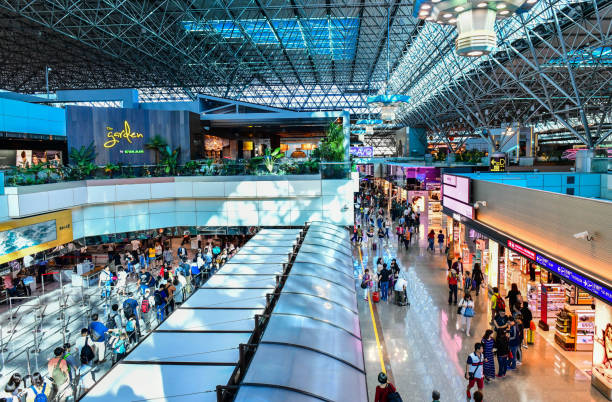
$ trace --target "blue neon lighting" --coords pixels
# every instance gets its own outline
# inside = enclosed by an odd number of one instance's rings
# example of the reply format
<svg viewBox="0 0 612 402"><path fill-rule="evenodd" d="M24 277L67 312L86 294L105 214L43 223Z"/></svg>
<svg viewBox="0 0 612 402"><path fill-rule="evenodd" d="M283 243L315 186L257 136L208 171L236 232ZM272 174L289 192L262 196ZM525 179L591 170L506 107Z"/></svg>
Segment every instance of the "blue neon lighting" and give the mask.
<svg viewBox="0 0 612 402"><path fill-rule="evenodd" d="M401 95L397 94L391 95L385 94L381 95L369 96L367 99L367 103L370 104L393 105L400 103L409 103L410 97L406 95Z"/></svg>
<svg viewBox="0 0 612 402"><path fill-rule="evenodd" d="M294 19L272 19L269 24L266 19L242 20L238 22L242 28L256 45L277 45L281 44L287 49L308 49L312 55L331 55L334 60L347 60L352 59L355 53L359 23L359 18L312 18L300 20ZM189 32L210 32L218 34L229 40L247 40L238 25L230 20L212 20L203 22L187 21L182 22L183 29ZM277 33L281 43L277 39L270 24Z"/></svg>
<svg viewBox="0 0 612 402"><path fill-rule="evenodd" d="M612 290L603 287L577 273L562 266L538 254L536 256L536 262L544 267L557 274L569 281L583 288L593 294L601 298L609 303L612 303Z"/></svg>
<svg viewBox="0 0 612 402"><path fill-rule="evenodd" d="M590 47L569 51L566 56L569 63L578 65L583 64L589 65L596 64L603 64L608 65L612 64L612 47L607 46L605 47L600 47L594 48ZM565 60L560 57L551 59L547 64L565 65Z"/></svg>
<svg viewBox="0 0 612 402"><path fill-rule="evenodd" d="M357 122L354 124L358 126L371 125L379 125L383 124L383 120L379 119L363 119L355 121Z"/></svg>

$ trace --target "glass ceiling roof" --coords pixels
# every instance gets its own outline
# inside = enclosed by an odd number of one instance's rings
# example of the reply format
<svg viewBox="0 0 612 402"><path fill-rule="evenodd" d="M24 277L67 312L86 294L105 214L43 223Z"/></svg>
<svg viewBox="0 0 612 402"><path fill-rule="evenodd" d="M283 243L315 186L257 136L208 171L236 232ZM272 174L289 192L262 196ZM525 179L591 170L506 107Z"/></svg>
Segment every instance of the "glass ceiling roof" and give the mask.
<svg viewBox="0 0 612 402"><path fill-rule="evenodd" d="M240 20L240 25L231 20L214 20L205 22L185 21L181 22L187 32L202 32L211 31L221 35L224 39L231 39L244 40L247 34L256 45L282 45L286 50L299 49L308 49L312 55L331 55L333 60L345 60L352 59L356 48L359 23L359 18L312 18L299 21L295 18L289 19L270 19Z"/></svg>

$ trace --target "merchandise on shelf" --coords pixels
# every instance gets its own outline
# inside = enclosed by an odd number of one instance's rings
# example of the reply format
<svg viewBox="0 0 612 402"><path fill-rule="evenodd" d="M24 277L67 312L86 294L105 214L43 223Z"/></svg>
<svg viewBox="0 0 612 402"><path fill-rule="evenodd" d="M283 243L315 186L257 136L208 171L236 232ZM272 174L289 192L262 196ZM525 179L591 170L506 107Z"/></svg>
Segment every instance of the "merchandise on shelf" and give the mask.
<svg viewBox="0 0 612 402"><path fill-rule="evenodd" d="M555 340L560 346L566 350L576 350L576 321L577 319L576 314L564 308L565 309L560 310L556 318L555 331Z"/></svg>

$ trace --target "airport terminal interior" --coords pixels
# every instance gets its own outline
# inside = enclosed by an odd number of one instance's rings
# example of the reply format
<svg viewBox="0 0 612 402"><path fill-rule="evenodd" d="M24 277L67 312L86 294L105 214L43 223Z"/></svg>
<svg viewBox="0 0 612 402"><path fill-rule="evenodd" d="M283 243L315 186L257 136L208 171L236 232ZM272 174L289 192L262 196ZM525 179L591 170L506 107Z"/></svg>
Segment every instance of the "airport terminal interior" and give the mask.
<svg viewBox="0 0 612 402"><path fill-rule="evenodd" d="M0 6L0 402L150 401L205 402L475 402L612 401L612 3L608 0L187 0L117 1L4 0Z"/></svg>

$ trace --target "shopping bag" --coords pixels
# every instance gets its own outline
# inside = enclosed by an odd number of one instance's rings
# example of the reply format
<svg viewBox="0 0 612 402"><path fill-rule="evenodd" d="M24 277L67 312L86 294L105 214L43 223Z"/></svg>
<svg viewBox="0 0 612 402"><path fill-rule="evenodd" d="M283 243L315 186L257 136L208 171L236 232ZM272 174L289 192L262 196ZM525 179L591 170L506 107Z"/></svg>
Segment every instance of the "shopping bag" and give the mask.
<svg viewBox="0 0 612 402"><path fill-rule="evenodd" d="M534 344L534 331L530 329L528 330L526 330L526 335L527 343L530 344Z"/></svg>
<svg viewBox="0 0 612 402"><path fill-rule="evenodd" d="M378 291L374 291L370 294L372 294L372 301L376 303L377 302L379 302L380 298L380 293Z"/></svg>

